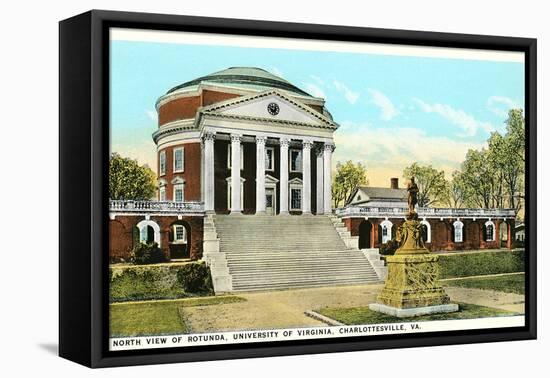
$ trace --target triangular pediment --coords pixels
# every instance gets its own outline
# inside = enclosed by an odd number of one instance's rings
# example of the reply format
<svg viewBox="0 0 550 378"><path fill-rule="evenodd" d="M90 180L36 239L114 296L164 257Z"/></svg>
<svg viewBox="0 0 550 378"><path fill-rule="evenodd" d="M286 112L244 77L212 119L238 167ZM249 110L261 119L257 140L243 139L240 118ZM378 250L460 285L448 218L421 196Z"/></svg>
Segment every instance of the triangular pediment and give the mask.
<svg viewBox="0 0 550 378"><path fill-rule="evenodd" d="M278 183L279 181L278 179L268 174L266 174L265 177L265 182L268 183Z"/></svg>
<svg viewBox="0 0 550 378"><path fill-rule="evenodd" d="M234 118L250 119L290 123L305 125L309 125L315 127L324 127L337 128L337 124L327 117L306 105L294 100L275 90L272 90L248 96L244 96L219 103L201 109L202 114Z"/></svg>

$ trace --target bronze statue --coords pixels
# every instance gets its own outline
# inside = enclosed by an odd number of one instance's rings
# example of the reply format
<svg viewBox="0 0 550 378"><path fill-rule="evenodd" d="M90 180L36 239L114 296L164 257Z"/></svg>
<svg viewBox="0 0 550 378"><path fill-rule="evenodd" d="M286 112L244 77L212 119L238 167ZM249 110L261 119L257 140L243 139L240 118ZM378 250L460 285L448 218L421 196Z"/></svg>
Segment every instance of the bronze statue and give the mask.
<svg viewBox="0 0 550 378"><path fill-rule="evenodd" d="M407 185L408 197L408 215L412 215L416 214L415 207L418 202L417 193L418 195L419 190L418 186L415 182L414 176L413 178L412 176L410 181Z"/></svg>

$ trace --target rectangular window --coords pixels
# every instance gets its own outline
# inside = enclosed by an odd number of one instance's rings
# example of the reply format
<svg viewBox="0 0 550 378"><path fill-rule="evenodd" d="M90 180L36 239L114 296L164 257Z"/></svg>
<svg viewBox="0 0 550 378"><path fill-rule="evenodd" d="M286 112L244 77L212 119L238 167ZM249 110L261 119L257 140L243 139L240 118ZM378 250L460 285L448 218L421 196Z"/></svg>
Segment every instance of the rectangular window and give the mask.
<svg viewBox="0 0 550 378"><path fill-rule="evenodd" d="M162 176L166 174L166 153L164 150L160 152L159 157L159 176Z"/></svg>
<svg viewBox="0 0 550 378"><path fill-rule="evenodd" d="M166 201L166 188L165 186L161 186L159 189L159 201Z"/></svg>
<svg viewBox="0 0 550 378"><path fill-rule="evenodd" d="M177 202L184 202L184 189L183 184L177 184L175 185L174 186L174 201Z"/></svg>
<svg viewBox="0 0 550 378"><path fill-rule="evenodd" d="M291 210L301 210L302 208L302 202L301 204L302 198L302 190L299 188L291 188Z"/></svg>
<svg viewBox="0 0 550 378"><path fill-rule="evenodd" d="M266 147L265 154L265 169L269 171L274 171L274 148L272 147Z"/></svg>
<svg viewBox="0 0 550 378"><path fill-rule="evenodd" d="M293 172L301 172L302 170L302 150L294 149L290 149L290 171Z"/></svg>
<svg viewBox="0 0 550 378"><path fill-rule="evenodd" d="M174 155L174 168L174 172L183 172L184 170L184 148L182 147L180 148L176 148L173 153Z"/></svg>
<svg viewBox="0 0 550 378"><path fill-rule="evenodd" d="M227 157L227 167L231 169L232 159L231 161L232 152L231 154L232 147L231 143L228 144ZM240 160L241 170L245 169L244 168L244 150L242 146L241 145L240 154Z"/></svg>
<svg viewBox="0 0 550 378"><path fill-rule="evenodd" d="M182 225L175 225L174 228L174 242L177 243L185 243L187 242L186 237L186 231L184 226Z"/></svg>

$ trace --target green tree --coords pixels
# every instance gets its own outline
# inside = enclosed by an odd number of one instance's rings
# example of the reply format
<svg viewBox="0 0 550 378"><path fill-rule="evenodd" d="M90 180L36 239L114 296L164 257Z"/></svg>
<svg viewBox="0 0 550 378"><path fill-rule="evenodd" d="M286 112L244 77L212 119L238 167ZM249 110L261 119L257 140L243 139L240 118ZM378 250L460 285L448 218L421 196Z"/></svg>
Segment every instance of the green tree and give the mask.
<svg viewBox="0 0 550 378"><path fill-rule="evenodd" d="M468 152L465 160L462 164L462 177L464 181L465 190L467 194L466 206L473 207L490 208L493 197L493 173L489 161L488 151L486 149L476 150L471 149Z"/></svg>
<svg viewBox="0 0 550 378"><path fill-rule="evenodd" d="M156 174L146 165L140 166L136 160L122 157L117 153L112 153L110 157L109 168L109 198L114 199L141 200L150 200L155 196L156 190Z"/></svg>
<svg viewBox="0 0 550 378"><path fill-rule="evenodd" d="M462 172L458 171L453 171L452 178L448 184L448 189L447 202L450 207L455 208L459 208L463 207L465 203L467 198L467 194L464 180Z"/></svg>
<svg viewBox="0 0 550 378"><path fill-rule="evenodd" d="M332 197L335 209L336 208L344 204L355 188L360 185L368 185L367 174L366 167L360 162L355 164L350 160L344 163L338 162L336 166L336 173L333 177L332 190Z"/></svg>
<svg viewBox="0 0 550 378"><path fill-rule="evenodd" d="M419 165L416 161L410 166L405 168L403 172L404 179L408 180L412 177L414 177L419 189L418 196L418 207L425 207L442 204L448 202L448 184L443 170L439 171L435 169L430 165L424 166Z"/></svg>
<svg viewBox="0 0 550 378"><path fill-rule="evenodd" d="M517 216L521 209L524 187L525 159L525 122L522 109L511 109L506 122L506 133L503 135L498 132L493 132L487 141L488 149L470 150L467 154L457 178L456 184L460 184L467 206L489 208L509 208L514 209ZM451 181L451 196L453 186Z"/></svg>
<svg viewBox="0 0 550 378"><path fill-rule="evenodd" d="M509 113L508 119L506 120L507 130L505 137L505 142L503 145L504 152L502 155L504 169L503 170L503 176L506 188L506 194L508 202L508 207L514 209L517 215L521 209L524 196L525 153L525 121L522 109L511 109Z"/></svg>

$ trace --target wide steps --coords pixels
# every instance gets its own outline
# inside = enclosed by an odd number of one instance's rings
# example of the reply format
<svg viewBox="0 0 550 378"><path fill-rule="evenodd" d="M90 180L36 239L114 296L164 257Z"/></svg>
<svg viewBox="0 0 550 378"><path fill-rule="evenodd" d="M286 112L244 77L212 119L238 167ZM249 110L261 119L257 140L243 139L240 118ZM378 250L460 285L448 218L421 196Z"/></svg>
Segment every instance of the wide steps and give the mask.
<svg viewBox="0 0 550 378"><path fill-rule="evenodd" d="M216 231L220 240L220 252L224 253L230 275L234 291L250 291L287 289L301 287L311 287L360 284L378 281L376 273L371 264L360 251L347 248L345 243L340 237L329 217L321 216L216 216L215 221Z"/></svg>

